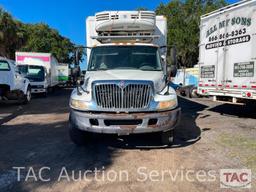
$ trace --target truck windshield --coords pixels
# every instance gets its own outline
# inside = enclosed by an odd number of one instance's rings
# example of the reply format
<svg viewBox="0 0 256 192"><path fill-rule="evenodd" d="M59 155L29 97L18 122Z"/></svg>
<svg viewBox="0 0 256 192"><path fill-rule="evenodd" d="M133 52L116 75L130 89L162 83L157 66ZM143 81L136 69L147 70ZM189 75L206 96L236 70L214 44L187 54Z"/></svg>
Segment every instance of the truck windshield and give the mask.
<svg viewBox="0 0 256 192"><path fill-rule="evenodd" d="M10 66L9 66L8 62L4 61L1 61L0 59L0 71L9 71L10 70Z"/></svg>
<svg viewBox="0 0 256 192"><path fill-rule="evenodd" d="M21 74L22 74L32 82L40 82L44 81L45 77L45 71L43 66L24 65L18 65L18 69Z"/></svg>
<svg viewBox="0 0 256 192"><path fill-rule="evenodd" d="M117 70L128 69L134 70L157 71L161 71L162 69L159 53L157 47L145 46L104 46L100 47L96 47L92 49L89 63L88 67L88 71L107 70Z"/></svg>

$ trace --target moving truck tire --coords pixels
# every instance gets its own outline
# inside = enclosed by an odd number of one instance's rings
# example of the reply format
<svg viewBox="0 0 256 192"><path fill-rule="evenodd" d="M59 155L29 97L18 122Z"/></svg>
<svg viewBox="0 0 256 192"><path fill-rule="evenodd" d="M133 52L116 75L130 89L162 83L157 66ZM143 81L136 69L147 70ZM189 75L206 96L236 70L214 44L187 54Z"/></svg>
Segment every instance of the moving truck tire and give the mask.
<svg viewBox="0 0 256 192"><path fill-rule="evenodd" d="M199 97L197 93L197 87L192 87L190 90L189 97L192 98L198 98Z"/></svg>
<svg viewBox="0 0 256 192"><path fill-rule="evenodd" d="M46 89L45 92L42 93L42 97L46 98L48 95L48 89Z"/></svg>
<svg viewBox="0 0 256 192"><path fill-rule="evenodd" d="M74 124L70 123L69 126L69 136L72 142L78 146L83 146L87 144L89 142L90 138L90 133L88 132L79 130Z"/></svg>
<svg viewBox="0 0 256 192"><path fill-rule="evenodd" d="M174 137L174 130L168 130L170 131L162 132L161 135L161 139L162 145L172 146L173 145Z"/></svg>
<svg viewBox="0 0 256 192"><path fill-rule="evenodd" d="M32 95L31 94L31 89L29 86L27 92L24 96L24 99L23 104L26 104L30 102L31 100Z"/></svg>

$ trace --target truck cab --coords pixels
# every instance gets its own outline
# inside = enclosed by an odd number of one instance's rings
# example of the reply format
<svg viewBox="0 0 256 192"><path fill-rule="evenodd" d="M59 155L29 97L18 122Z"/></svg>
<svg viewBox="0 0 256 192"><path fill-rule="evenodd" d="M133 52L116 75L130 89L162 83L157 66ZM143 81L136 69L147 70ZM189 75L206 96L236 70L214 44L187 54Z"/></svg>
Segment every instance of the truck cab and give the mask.
<svg viewBox="0 0 256 192"><path fill-rule="evenodd" d="M17 100L24 103L28 103L31 99L31 87L30 82L28 79L21 75L16 66L14 61L1 57L0 58L0 100Z"/></svg>
<svg viewBox="0 0 256 192"><path fill-rule="evenodd" d="M19 65L17 66L20 73L21 73L32 82L33 82L32 84L34 85L39 83L40 84L45 81L46 77L46 70L44 66L36 65Z"/></svg>
<svg viewBox="0 0 256 192"><path fill-rule="evenodd" d="M173 131L179 121L180 111L175 90L170 87L169 80L169 73L166 62L166 51L160 48L166 46L166 19L161 16L155 16L155 12L128 11L118 12L102 12L93 17L87 18L87 45L91 48L87 50L88 65L84 80L82 85L77 87L72 93L70 100L70 128L69 132L72 141L79 145L86 143L89 133L98 133L124 135L145 133L160 132L163 144L170 145L173 141ZM117 29L111 31L107 31L112 22L112 27ZM102 17L107 15L105 22L102 23ZM149 22L145 21L145 17Z"/></svg>

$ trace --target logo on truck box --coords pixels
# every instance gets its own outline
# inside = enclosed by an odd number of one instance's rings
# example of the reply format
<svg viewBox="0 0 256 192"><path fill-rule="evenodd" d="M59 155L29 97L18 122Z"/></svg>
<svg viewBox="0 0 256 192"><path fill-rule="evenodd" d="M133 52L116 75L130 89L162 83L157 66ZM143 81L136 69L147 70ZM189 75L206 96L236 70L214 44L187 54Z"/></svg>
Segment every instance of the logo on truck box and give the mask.
<svg viewBox="0 0 256 192"><path fill-rule="evenodd" d="M209 28L206 32L206 38L208 38L208 44L206 44L205 49L212 49L225 46L230 46L238 44L245 43L249 42L251 40L251 36L248 33L248 27L250 27L252 23L252 19L251 18L243 17L234 17L231 19L227 19L220 22L210 27ZM231 26L231 30L227 30L229 26ZM224 32L221 32L221 29L223 29Z"/></svg>
<svg viewBox="0 0 256 192"><path fill-rule="evenodd" d="M249 42L251 38L250 35L245 35L247 36L243 36L235 38L229 39L225 41L224 40L212 43L206 44L206 49L210 49L226 46L236 45L237 44Z"/></svg>
<svg viewBox="0 0 256 192"><path fill-rule="evenodd" d="M233 26L235 25L239 25L247 27L251 26L252 22L251 18L241 17L235 17L231 19L227 19L222 21L215 25L210 27L208 31L207 29L206 37L208 37L219 29L223 29L221 28L227 27L231 25Z"/></svg>

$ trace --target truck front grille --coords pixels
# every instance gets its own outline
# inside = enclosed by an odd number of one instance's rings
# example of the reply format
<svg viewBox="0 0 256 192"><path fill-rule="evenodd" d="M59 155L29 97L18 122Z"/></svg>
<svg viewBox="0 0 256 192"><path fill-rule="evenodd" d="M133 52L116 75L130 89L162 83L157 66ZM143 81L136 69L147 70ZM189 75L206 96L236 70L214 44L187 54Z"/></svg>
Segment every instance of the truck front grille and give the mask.
<svg viewBox="0 0 256 192"><path fill-rule="evenodd" d="M125 110L140 109L144 109L148 107L152 93L152 89L150 85L148 84L129 84L125 86L117 84L113 83L115 84L97 84L94 86L95 94L95 99L98 106L102 108L109 109Z"/></svg>

